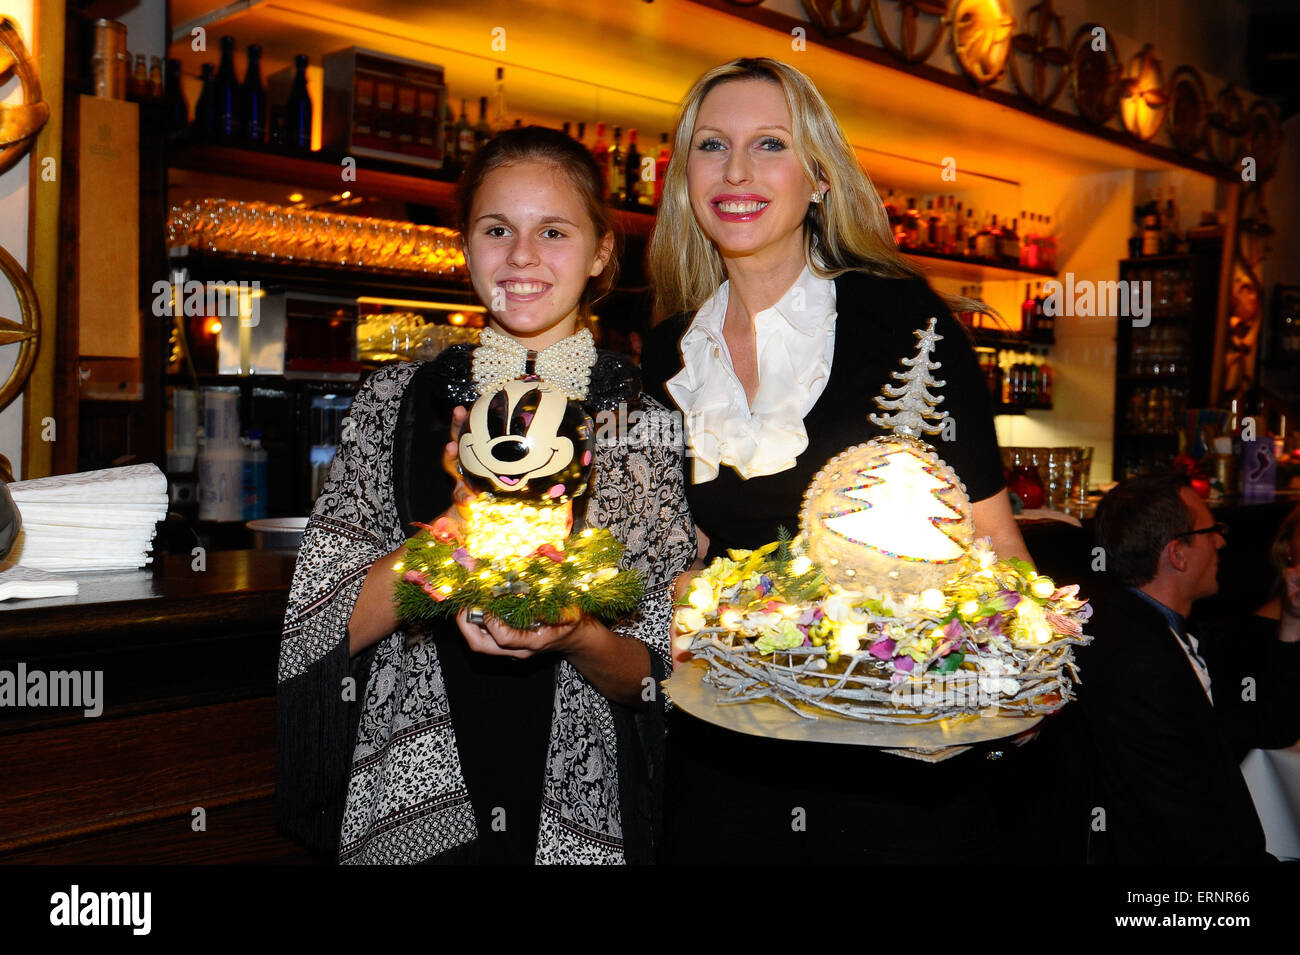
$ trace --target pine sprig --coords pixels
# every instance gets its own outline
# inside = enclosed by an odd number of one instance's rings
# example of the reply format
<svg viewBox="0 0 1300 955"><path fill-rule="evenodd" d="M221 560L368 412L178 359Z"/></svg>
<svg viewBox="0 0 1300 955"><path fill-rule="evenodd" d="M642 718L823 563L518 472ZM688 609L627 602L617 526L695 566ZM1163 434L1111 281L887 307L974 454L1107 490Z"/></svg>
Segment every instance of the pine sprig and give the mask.
<svg viewBox="0 0 1300 955"><path fill-rule="evenodd" d="M778 546L776 559L781 562L791 562L794 558L791 546L793 539L791 533L783 524L778 527Z"/></svg>
<svg viewBox="0 0 1300 955"><path fill-rule="evenodd" d="M564 551L552 552L564 559L557 561L543 554L497 561L480 560L468 555L457 541L442 542L426 531L412 538L406 546L394 590L394 605L400 619L414 623L455 616L463 608L479 608L519 630L562 621L574 608L609 621L635 609L645 590L639 571L617 569L624 548L606 529L591 529L567 540Z"/></svg>

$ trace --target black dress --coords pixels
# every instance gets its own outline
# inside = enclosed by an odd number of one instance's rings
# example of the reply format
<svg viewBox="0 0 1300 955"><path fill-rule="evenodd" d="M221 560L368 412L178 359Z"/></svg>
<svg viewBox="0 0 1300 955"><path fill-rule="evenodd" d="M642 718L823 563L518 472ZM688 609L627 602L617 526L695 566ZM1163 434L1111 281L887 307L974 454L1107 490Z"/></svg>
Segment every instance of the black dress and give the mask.
<svg viewBox="0 0 1300 955"><path fill-rule="evenodd" d="M471 347L453 346L432 362L388 364L367 379L353 403L329 480L316 503L295 571L281 647L277 709L277 819L281 828L329 860L369 863L412 862L651 862L662 801L662 699L636 710L604 699L571 665L543 654L523 662L472 654L452 622L398 631L350 658L347 623L370 565L450 505L451 482L442 470L441 455L453 406L472 402ZM646 642L654 682L667 677L671 582L695 553L681 482L679 448L664 444L598 443L591 491L583 501L590 524L608 528L624 542L626 564L643 572L647 592L636 611L612 625L617 632ZM587 408L594 414L628 405L653 422L652 432L669 431L666 408L639 397L640 379L632 362L603 351L592 371Z"/></svg>
<svg viewBox="0 0 1300 955"><path fill-rule="evenodd" d="M733 733L675 711L670 715L665 861L681 863L729 862L986 863L1002 861L1006 831L994 791L1009 775L1004 762L985 759L1006 752L1000 743L982 746L938 764L928 764L863 747L787 742ZM731 548L753 548L777 539L778 526L796 532L803 494L816 472L835 454L884 432L866 417L879 410L872 400L918 346L915 332L935 316L940 340L931 357L943 366L935 372L955 427L951 442L930 438L939 455L960 475L973 502L993 496L1005 485L985 380L965 332L936 294L922 281L884 279L853 271L836 278L835 354L826 388L804 420L810 444L791 470L746 480L725 465L713 481L687 487L692 513L710 540L710 560ZM677 345L689 322L681 316L654 329L642 355L647 389L669 400L663 384L683 367Z"/></svg>

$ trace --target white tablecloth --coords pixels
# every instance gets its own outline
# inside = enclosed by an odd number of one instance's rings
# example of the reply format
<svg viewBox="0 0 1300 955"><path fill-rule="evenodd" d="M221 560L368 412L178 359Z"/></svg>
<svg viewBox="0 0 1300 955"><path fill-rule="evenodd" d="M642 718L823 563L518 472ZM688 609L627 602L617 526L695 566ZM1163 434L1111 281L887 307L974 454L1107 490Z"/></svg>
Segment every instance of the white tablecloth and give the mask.
<svg viewBox="0 0 1300 955"><path fill-rule="evenodd" d="M1278 859L1300 860L1300 741L1288 749L1250 751L1241 764L1242 772L1250 791L1266 836L1267 850Z"/></svg>

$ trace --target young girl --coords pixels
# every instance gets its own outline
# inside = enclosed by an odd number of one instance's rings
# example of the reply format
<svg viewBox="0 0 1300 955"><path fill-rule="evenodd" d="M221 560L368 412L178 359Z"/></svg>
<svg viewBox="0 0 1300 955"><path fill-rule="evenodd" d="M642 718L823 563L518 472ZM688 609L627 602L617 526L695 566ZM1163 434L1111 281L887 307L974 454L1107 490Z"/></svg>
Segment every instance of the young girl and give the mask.
<svg viewBox="0 0 1300 955"><path fill-rule="evenodd" d="M491 316L479 346L453 346L432 362L388 364L368 378L351 407L337 456L306 531L290 595L279 665L277 814L282 828L342 862L600 862L651 861L655 799L646 780L661 780L662 704L656 683L668 673L672 580L694 559L696 544L682 485L681 449L666 442L623 441L598 443L584 519L609 530L627 547L623 565L643 572L647 592L636 613L609 626L588 616L530 631L514 631L492 616L473 624L465 616L422 632L403 628L393 609L392 592L404 540L451 506L463 489L444 468L444 442L481 392L499 388L500 369L533 360L568 374L564 389L582 396L591 415L641 401L636 366L595 348L577 322L614 283L614 235L597 165L580 145L557 131L533 127L501 133L478 152L460 183L461 232L473 287ZM673 435L664 406L647 397L641 405L648 435Z"/></svg>

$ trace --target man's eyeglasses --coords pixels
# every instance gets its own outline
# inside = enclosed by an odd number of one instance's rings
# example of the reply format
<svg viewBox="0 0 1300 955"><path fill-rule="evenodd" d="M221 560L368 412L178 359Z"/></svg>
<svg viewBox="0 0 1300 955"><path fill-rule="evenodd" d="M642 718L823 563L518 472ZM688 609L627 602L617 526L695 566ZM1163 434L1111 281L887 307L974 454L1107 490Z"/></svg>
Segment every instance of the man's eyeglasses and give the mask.
<svg viewBox="0 0 1300 955"><path fill-rule="evenodd" d="M1226 538L1229 528L1226 523L1218 522L1209 527L1192 530L1176 535L1173 539L1185 538L1203 534L1217 534Z"/></svg>

